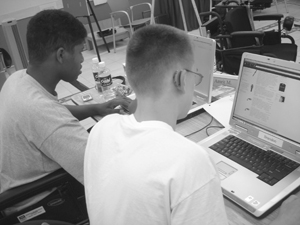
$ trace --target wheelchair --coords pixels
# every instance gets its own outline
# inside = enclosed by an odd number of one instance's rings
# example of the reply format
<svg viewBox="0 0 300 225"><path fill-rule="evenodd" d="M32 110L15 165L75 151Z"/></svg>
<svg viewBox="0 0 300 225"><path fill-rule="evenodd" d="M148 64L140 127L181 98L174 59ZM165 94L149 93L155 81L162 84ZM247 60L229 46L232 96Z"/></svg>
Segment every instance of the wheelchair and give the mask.
<svg viewBox="0 0 300 225"><path fill-rule="evenodd" d="M211 16L213 18L202 24L202 27L205 27L207 31L213 27L215 32L217 23L217 31L211 37L217 40L216 62L217 70L231 74L237 75L239 70L239 65L241 58L243 52L250 52L255 54L259 54L291 61L296 61L297 55L297 46L294 39L285 32L291 30L293 23L293 18L289 17L284 19L283 26L282 25L283 14L269 14L253 16L249 7L245 5L239 5L237 6L220 6L221 8L226 9L226 13L223 18L216 12L206 12L198 14L203 17ZM277 21L277 30L264 31L256 30L253 21L261 21L263 20L270 20ZM282 39L288 39L288 42L283 42Z"/></svg>
<svg viewBox="0 0 300 225"><path fill-rule="evenodd" d="M60 224L55 222L60 221L61 225L67 225L72 224L81 225L88 224L88 218L83 185L80 183L63 169L60 169L36 181L10 189L0 194L0 224L11 225L21 223L25 225L26 223L31 224L37 224L42 221L46 222L50 221L49 225L55 225ZM33 221L39 221L36 223ZM46 225L47 223L42 224Z"/></svg>

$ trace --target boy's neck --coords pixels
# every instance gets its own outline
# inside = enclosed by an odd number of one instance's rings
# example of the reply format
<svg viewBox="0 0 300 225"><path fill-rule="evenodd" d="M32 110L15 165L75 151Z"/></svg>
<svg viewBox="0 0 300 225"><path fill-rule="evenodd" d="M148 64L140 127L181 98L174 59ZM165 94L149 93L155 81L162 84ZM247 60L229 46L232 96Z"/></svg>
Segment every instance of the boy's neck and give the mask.
<svg viewBox="0 0 300 225"><path fill-rule="evenodd" d="M159 121L164 122L171 126L174 130L175 128L177 119L178 111L177 106L175 101L171 99L170 100L164 99L157 99L154 101L150 98L145 98L141 99L138 99L137 109L136 110L134 114L135 118L138 122L156 120L154 121Z"/></svg>
<svg viewBox="0 0 300 225"><path fill-rule="evenodd" d="M53 95L56 95L55 88L59 81L60 80L56 79L55 72L53 71L53 67L48 67L47 65L35 66L29 64L29 65L26 72L32 77L42 86L50 93Z"/></svg>

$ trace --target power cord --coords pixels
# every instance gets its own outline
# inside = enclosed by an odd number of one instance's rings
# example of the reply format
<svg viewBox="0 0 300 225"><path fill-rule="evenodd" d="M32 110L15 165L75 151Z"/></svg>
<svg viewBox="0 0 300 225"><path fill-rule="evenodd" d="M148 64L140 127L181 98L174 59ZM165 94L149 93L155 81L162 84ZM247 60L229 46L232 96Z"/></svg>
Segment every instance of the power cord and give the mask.
<svg viewBox="0 0 300 225"><path fill-rule="evenodd" d="M200 129L196 131L184 136L185 137L187 137L199 132L206 128L213 122L214 119L211 115L211 119L209 123Z"/></svg>
<svg viewBox="0 0 300 225"><path fill-rule="evenodd" d="M224 126L210 126L206 128L206 132L207 136L210 136L209 132L208 134L208 129L213 128L224 128Z"/></svg>

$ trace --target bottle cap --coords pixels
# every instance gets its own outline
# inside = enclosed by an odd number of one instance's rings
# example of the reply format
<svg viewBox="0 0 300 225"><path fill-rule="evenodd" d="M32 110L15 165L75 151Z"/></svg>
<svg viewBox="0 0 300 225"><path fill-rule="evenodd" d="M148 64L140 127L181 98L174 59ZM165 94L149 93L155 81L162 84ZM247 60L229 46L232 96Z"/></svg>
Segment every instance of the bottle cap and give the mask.
<svg viewBox="0 0 300 225"><path fill-rule="evenodd" d="M99 67L105 67L105 65L106 67L105 62L100 62L98 63Z"/></svg>
<svg viewBox="0 0 300 225"><path fill-rule="evenodd" d="M98 63L99 61L97 57L93 58L92 59L93 64L94 63Z"/></svg>

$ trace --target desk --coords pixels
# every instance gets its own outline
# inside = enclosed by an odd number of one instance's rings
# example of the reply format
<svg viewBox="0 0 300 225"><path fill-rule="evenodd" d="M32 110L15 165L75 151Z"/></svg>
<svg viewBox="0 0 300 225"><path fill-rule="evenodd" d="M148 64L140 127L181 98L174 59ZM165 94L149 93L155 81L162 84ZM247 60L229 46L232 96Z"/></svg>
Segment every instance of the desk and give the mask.
<svg viewBox="0 0 300 225"><path fill-rule="evenodd" d="M224 198L225 206L229 221L229 225L268 225L276 218L278 214L279 208L278 208L263 218L259 219L254 217L247 212L245 211L237 205L226 198ZM296 196L300 197L300 192L299 192L295 194L298 195Z"/></svg>
<svg viewBox="0 0 300 225"><path fill-rule="evenodd" d="M278 208L264 218L260 219L256 218L249 213L244 210L237 205L226 198L224 198L225 206L229 221L229 225L267 225L271 223L277 216L278 212ZM83 92L78 93L68 99L74 99L78 104L82 103L83 104L88 104L98 102L103 102L102 98L97 92L94 88L93 88ZM211 116L203 109L197 116L198 118L196 127L199 129L204 127L211 123ZM201 131L194 134L188 137L191 141L198 142L207 137L206 130L202 129ZM92 94L94 101L83 103L80 96L87 93ZM208 131L210 135L221 129L215 128ZM220 125L216 120L212 120L211 125L220 126ZM184 122L178 125L178 131L185 128L181 128L179 127L184 126ZM300 197L300 192L296 194Z"/></svg>
<svg viewBox="0 0 300 225"><path fill-rule="evenodd" d="M198 118L192 118L191 121L185 121L179 124L178 123L178 128L176 131L179 133L183 134L183 136L188 135L190 136L186 137L194 142L198 142L207 137L207 132L211 134L217 131L218 129L214 127L211 128L210 126L223 126L215 120L206 112L202 108L202 110L197 117ZM75 104L80 105L92 104L105 102L105 101L102 95L98 93L96 89L92 88L85 91L77 93L72 96L70 96L68 100L72 100ZM92 100L84 103L81 97L82 96L87 94L91 95L93 99ZM97 116L96 116L92 118L96 120L94 121L99 121L103 117ZM135 99L135 95L130 95L129 97L133 99ZM190 134L201 129L201 131L194 133L196 134L190 135L189 134ZM198 107L196 103L192 108ZM195 124L192 128L192 123L196 123ZM209 127L207 131L206 127L206 126ZM188 129L185 128L188 126Z"/></svg>

